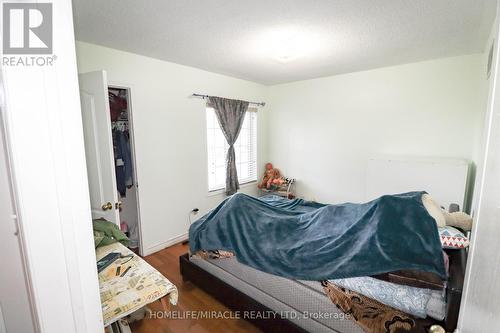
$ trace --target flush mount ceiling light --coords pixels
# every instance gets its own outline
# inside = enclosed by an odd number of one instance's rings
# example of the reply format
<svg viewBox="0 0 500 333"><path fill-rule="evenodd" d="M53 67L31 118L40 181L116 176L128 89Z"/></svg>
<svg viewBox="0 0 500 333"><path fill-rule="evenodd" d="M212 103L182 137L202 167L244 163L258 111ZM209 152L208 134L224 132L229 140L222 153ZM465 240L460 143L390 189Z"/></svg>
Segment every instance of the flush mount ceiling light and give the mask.
<svg viewBox="0 0 500 333"><path fill-rule="evenodd" d="M319 50L318 34L308 30L295 27L278 27L262 32L256 42L256 49L260 50L261 55L268 57L283 63L290 62L305 56L313 55Z"/></svg>

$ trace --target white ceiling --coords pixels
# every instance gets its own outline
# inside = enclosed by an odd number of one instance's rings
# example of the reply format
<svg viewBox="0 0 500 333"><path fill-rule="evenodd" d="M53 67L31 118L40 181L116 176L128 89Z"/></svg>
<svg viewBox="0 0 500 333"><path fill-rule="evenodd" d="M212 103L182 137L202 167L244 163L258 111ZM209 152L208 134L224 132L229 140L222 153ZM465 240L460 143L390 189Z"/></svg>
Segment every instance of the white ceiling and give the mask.
<svg viewBox="0 0 500 333"><path fill-rule="evenodd" d="M436 58L483 52L495 13L496 0L263 0L88 0L73 0L76 36L78 40L97 44L266 84L273 84L363 70ZM285 61L278 56L290 56L291 60Z"/></svg>

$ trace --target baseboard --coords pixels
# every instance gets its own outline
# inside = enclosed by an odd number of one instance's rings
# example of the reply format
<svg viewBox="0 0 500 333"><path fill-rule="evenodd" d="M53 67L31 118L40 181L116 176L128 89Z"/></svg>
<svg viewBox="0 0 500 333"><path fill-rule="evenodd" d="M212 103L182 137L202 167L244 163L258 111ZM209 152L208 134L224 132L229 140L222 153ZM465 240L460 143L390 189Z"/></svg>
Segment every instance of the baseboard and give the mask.
<svg viewBox="0 0 500 333"><path fill-rule="evenodd" d="M144 250L143 256L146 256L152 254L170 246L180 243L188 239L188 234L186 231L185 233L169 239L156 245L149 247L148 248Z"/></svg>

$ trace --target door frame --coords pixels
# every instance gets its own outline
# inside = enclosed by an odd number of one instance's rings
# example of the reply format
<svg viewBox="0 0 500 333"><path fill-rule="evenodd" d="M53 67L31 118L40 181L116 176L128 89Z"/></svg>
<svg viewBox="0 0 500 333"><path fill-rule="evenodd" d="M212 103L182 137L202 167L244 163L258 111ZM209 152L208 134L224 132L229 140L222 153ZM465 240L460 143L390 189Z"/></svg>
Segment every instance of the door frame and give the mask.
<svg viewBox="0 0 500 333"><path fill-rule="evenodd" d="M471 244L469 249L457 330L455 332L468 332L479 327L486 327L490 328L497 323L490 320L483 320L492 318L492 311L484 311L476 305L480 303L484 303L489 295L498 295L500 288L494 284L499 280L491 281L478 275L478 269L484 268L484 253L476 248L493 245L491 243L483 245L485 233L481 231L489 221L482 211L491 209L487 203L486 185L488 178L488 164L492 156L490 152L491 140L495 140L495 124L499 111L500 90L498 86L500 77L500 46L499 42L500 30L500 7L497 3L495 20L493 24L487 50L493 45L492 67L488 85L488 98L484 130L482 151L476 180L473 204L475 211L474 221L471 232ZM478 287L487 283L493 284L486 292ZM483 316L477 316L478 312Z"/></svg>
<svg viewBox="0 0 500 333"><path fill-rule="evenodd" d="M131 84L121 82L117 82L109 80L107 84L108 88L112 88L123 89L127 91L127 106L129 127L131 156L133 164L133 170L134 186L136 190L136 202L137 216L139 236L139 252L141 256L144 254L143 240L142 227L141 216L140 203L139 182L137 162L136 153L135 134L134 127L134 119L132 91L135 90L133 85Z"/></svg>
<svg viewBox="0 0 500 333"><path fill-rule="evenodd" d="M53 40L55 55L52 65L21 68L14 66L1 66L3 76L6 108L2 112L4 116L12 181L17 211L20 217L19 224L22 229L26 262L30 275L29 283L32 288L34 307L37 313L40 332L102 332L103 323L90 210L78 80L72 6L70 1L58 0L45 0L53 4L52 9ZM32 168L36 162L36 173Z"/></svg>
<svg viewBox="0 0 500 333"><path fill-rule="evenodd" d="M8 133L9 129L7 115L7 104L5 99L3 73L0 70L0 144L3 142L5 153L0 155L0 161L4 159L6 166L7 176L9 183L7 189L3 189L10 193L12 208L12 218L10 222L15 223L16 232L19 245L19 249L14 249L14 251L19 250L23 268L27 294L29 299L31 319L36 333L41 331L37 306L34 300L34 288L32 282L32 275L30 262L27 254L26 237L20 211L18 208L18 200L16 179L12 161L10 137ZM5 329L4 318L2 313L0 313L0 330Z"/></svg>

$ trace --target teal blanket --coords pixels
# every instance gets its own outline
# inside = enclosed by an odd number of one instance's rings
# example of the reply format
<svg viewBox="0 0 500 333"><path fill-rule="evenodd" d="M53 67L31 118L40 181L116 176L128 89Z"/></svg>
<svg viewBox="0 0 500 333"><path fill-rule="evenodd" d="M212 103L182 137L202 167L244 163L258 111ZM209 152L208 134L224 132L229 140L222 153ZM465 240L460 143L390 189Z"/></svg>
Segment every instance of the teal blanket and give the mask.
<svg viewBox="0 0 500 333"><path fill-rule="evenodd" d="M329 205L305 201L301 199L289 200L274 196L256 198L243 194L236 194L226 199L216 208L192 224L189 231L190 251L194 253L200 250L224 250L233 252L239 262L268 273L293 279L320 280L365 276L409 269L435 273L444 280L446 276L443 256L436 223L423 206L421 199L423 192L412 192L398 195L387 195L363 204L346 203L337 205Z"/></svg>

